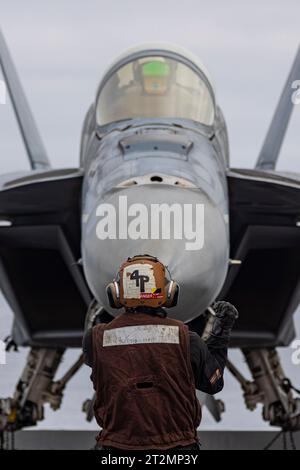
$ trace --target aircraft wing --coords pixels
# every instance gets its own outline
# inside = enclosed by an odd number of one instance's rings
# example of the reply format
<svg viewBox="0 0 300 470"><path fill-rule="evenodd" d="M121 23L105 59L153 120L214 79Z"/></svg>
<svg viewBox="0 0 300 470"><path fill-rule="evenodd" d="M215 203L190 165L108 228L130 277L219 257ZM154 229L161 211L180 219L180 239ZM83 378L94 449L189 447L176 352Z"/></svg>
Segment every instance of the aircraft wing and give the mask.
<svg viewBox="0 0 300 470"><path fill-rule="evenodd" d="M54 347L81 346L81 342L84 319L91 296L78 261L80 257L81 224L80 213L82 175L79 169L51 170L49 159L5 40L0 29L0 64L6 83L32 171L26 174L4 175L0 177L0 287L14 313L13 340L19 345Z"/></svg>
<svg viewBox="0 0 300 470"><path fill-rule="evenodd" d="M300 301L300 175L256 170L243 170L233 169L228 172L229 197L230 203L231 249L231 258L242 261L241 265L232 265L220 296L236 305L241 313L233 338L232 345L240 347L255 347L288 345L293 338L294 332L292 316Z"/></svg>
<svg viewBox="0 0 300 470"><path fill-rule="evenodd" d="M78 168L69 170L54 170L30 173L19 177L2 177L0 189L0 287L14 313L15 319L13 338L19 345L66 346L80 346L85 316L91 297L78 261L80 257L80 207L82 176Z"/></svg>

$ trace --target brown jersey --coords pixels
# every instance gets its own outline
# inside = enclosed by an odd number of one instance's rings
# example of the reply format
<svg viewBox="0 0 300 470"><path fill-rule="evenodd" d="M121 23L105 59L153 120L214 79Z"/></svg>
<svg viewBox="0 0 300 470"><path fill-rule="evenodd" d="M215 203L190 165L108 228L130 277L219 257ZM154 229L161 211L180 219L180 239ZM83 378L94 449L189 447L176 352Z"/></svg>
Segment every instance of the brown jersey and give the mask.
<svg viewBox="0 0 300 470"><path fill-rule="evenodd" d="M119 316L108 324L95 326L92 332L94 361L92 377L97 396L94 409L96 419L102 430L98 438L99 444L124 449L165 449L192 444L197 441L197 429L201 420L201 410L196 395L195 385L190 356L190 342L188 329L182 322L172 319L140 313L128 312Z"/></svg>

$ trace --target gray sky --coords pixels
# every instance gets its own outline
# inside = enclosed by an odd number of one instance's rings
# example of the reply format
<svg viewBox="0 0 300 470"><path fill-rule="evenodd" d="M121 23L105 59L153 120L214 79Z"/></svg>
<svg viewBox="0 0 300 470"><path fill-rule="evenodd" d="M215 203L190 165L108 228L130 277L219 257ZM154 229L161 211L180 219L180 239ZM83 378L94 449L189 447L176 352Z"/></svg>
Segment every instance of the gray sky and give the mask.
<svg viewBox="0 0 300 470"><path fill-rule="evenodd" d="M198 54L209 70L216 88L217 100L223 109L229 129L232 167L253 167L283 85L300 41L299 29L300 5L299 0L254 0L248 3L237 0L213 0L209 2L200 0L186 0L182 3L171 0L116 0L112 2L101 0L58 0L38 1L0 0L0 24L5 35L54 167L78 167L80 133L85 113L94 96L100 78L110 61L124 49L137 43L156 41L174 42ZM29 167L10 104L0 106L0 134L1 174ZM82 428L84 423L80 411L81 402L92 393L88 378L90 372L86 369L73 380L62 410L55 414L50 411L41 427ZM228 376L226 388L220 398L226 399L228 411L221 427L226 428L248 428L261 426L259 412L251 414L243 409L241 394L237 385ZM300 172L299 145L300 105L296 108L277 168ZM0 366L0 396L10 394L24 360L24 354L10 354L8 366ZM0 300L0 337L9 332L10 314L5 302ZM299 367L292 366L290 360L291 350L284 351L285 364L295 382L299 384ZM78 351L70 351L63 367L78 355ZM239 352L232 352L233 357L244 367ZM205 414L204 425L209 427L214 423Z"/></svg>

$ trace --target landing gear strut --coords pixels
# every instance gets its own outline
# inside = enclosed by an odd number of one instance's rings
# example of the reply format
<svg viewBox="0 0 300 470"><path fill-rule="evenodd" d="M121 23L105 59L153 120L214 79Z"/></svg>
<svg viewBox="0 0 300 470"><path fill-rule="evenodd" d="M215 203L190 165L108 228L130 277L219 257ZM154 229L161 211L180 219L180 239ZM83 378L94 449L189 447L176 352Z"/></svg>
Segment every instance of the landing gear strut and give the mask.
<svg viewBox="0 0 300 470"><path fill-rule="evenodd" d="M16 387L15 392L12 398L0 399L0 443L3 448L12 446L13 433L22 428L35 425L40 421L44 419L44 406L47 402L53 410L59 409L61 405L63 397L63 392L67 384L83 364L83 354L60 380L55 382L54 378L62 359L64 353L64 349L32 348L29 353L26 364L20 379ZM8 433L12 433L10 437Z"/></svg>
<svg viewBox="0 0 300 470"><path fill-rule="evenodd" d="M285 432L292 432L300 430L300 399L294 397L293 391L300 393L300 391L294 388L289 379L286 378L276 349L258 349L254 350L242 350L253 378L252 381L247 380L229 360L227 366L230 371L240 384L244 392L244 397L246 405L249 410L253 411L260 402L263 406L263 419L268 422L273 426L279 427Z"/></svg>

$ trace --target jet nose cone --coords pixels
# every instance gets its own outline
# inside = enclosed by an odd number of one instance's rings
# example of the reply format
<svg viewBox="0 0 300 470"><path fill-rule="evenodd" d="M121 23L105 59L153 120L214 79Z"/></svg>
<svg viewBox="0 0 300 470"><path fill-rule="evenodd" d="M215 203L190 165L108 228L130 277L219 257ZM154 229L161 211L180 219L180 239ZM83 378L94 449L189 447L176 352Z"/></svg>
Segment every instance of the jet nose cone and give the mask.
<svg viewBox="0 0 300 470"><path fill-rule="evenodd" d="M96 298L113 314L118 312L108 307L105 290L106 285L112 280L121 264L127 257L139 254L151 254L168 266L172 276L180 285L180 296L178 305L170 311L172 317L187 321L197 316L211 304L222 287L226 275L228 263L228 233L226 221L219 209L201 189L183 188L159 184L117 189L111 192L103 202L96 206L83 227L83 261L86 277L90 287Z"/></svg>

